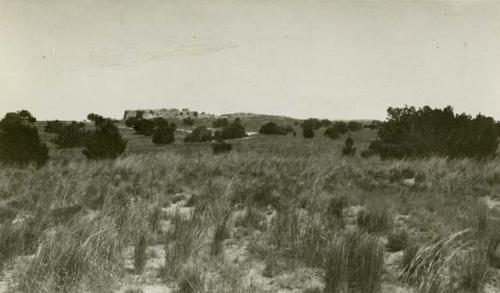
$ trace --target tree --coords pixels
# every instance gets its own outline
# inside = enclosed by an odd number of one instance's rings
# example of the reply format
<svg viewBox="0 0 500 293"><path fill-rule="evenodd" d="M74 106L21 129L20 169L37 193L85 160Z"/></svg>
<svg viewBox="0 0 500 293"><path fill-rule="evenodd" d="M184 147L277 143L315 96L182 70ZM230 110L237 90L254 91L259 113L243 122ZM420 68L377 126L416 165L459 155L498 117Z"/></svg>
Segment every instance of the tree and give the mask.
<svg viewBox="0 0 500 293"><path fill-rule="evenodd" d="M194 122L194 121L191 117L187 117L182 120L184 125L189 126L193 126Z"/></svg>
<svg viewBox="0 0 500 293"><path fill-rule="evenodd" d="M350 135L346 138L345 144L342 150L342 154L346 156L352 156L355 154L356 150L356 149L354 146L354 142Z"/></svg>
<svg viewBox="0 0 500 293"><path fill-rule="evenodd" d="M44 164L48 159L48 147L43 143L40 140L37 128L33 124L37 121L26 109L15 113L11 112L6 114L4 118L0 122L0 162L23 165L33 162L40 166Z"/></svg>
<svg viewBox="0 0 500 293"><path fill-rule="evenodd" d="M229 126L229 120L226 118L218 118L212 122L213 127L216 128L221 128Z"/></svg>
<svg viewBox="0 0 500 293"><path fill-rule="evenodd" d="M241 119L237 118L227 126L222 128L219 132L220 137L223 139L232 139L246 137L246 133L245 128L241 123Z"/></svg>
<svg viewBox="0 0 500 293"><path fill-rule="evenodd" d="M291 132L293 132L293 129L289 126L286 127L280 126L273 122L268 122L261 126L262 127L258 130L260 134L271 135L286 135Z"/></svg>
<svg viewBox="0 0 500 293"><path fill-rule="evenodd" d="M316 130L320 128L321 128L322 124L318 119L314 118L309 118L305 120L304 120L301 125L303 129L308 128L309 128L312 130Z"/></svg>
<svg viewBox="0 0 500 293"><path fill-rule="evenodd" d="M362 128L362 124L356 121L349 121L347 125L348 130L351 131L358 131Z"/></svg>
<svg viewBox="0 0 500 293"><path fill-rule="evenodd" d="M200 126L196 128L192 131L193 132L185 136L184 142L192 143L193 142L202 142L211 141L214 137L211 131L207 129L208 128L204 126Z"/></svg>
<svg viewBox="0 0 500 293"><path fill-rule="evenodd" d="M58 133L56 138L54 139L54 143L60 148L66 148L79 147L84 145L86 140L89 135L89 132L85 130L85 124L81 122L79 123L74 121L70 123L72 124L65 125L60 129Z"/></svg>
<svg viewBox="0 0 500 293"><path fill-rule="evenodd" d="M332 126L339 135L344 134L348 132L348 128L346 123L343 121L338 121L334 123L333 124Z"/></svg>
<svg viewBox="0 0 500 293"><path fill-rule="evenodd" d="M95 130L91 132L85 142L85 147L82 153L89 159L114 159L124 152L127 144L127 141L121 136L117 127L110 118L106 118L106 119L99 115L94 114L88 116L88 119L94 122L95 126Z"/></svg>
<svg viewBox="0 0 500 293"><path fill-rule="evenodd" d="M128 128L129 127L133 128L134 127L136 123L139 119L135 117L130 117L125 120L125 124Z"/></svg>
<svg viewBox="0 0 500 293"><path fill-rule="evenodd" d="M155 125L152 136L152 141L154 144L161 145L170 144L174 142L175 140L175 133L176 127L175 123L170 123L166 120L162 118L157 118L159 119L155 120Z"/></svg>
<svg viewBox="0 0 500 293"><path fill-rule="evenodd" d="M330 120L326 119L322 119L320 122L320 123L322 127L327 127L331 125L332 123Z"/></svg>
<svg viewBox="0 0 500 293"><path fill-rule="evenodd" d="M134 123L133 127L137 135L138 134L144 135L147 136L151 136L153 133L153 129L154 131L155 124L152 120L144 119L139 119Z"/></svg>
<svg viewBox="0 0 500 293"><path fill-rule="evenodd" d="M325 136L327 136L332 139L338 139L339 137L339 135L335 127L332 126L332 127L327 128L324 133Z"/></svg>
<svg viewBox="0 0 500 293"><path fill-rule="evenodd" d="M51 133L58 133L64 125L61 121L57 120L53 120L55 121L47 121L47 123L44 128L44 132Z"/></svg>
<svg viewBox="0 0 500 293"><path fill-rule="evenodd" d="M306 138L310 139L314 137L315 135L313 129L309 128L303 128L303 137Z"/></svg>

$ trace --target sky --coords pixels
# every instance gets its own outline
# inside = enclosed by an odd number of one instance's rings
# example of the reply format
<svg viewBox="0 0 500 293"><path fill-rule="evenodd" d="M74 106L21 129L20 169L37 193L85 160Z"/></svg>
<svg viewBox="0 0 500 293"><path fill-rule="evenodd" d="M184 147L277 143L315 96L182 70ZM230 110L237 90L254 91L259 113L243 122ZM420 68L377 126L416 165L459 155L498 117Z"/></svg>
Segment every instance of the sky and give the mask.
<svg viewBox="0 0 500 293"><path fill-rule="evenodd" d="M312 117L334 119L385 119L387 107L408 105L441 107L452 105L457 112L480 113L500 119L500 1L316 1L294 0L59 0L0 0L0 115L25 108L40 120L50 119L81 120L92 112L120 119L126 109L186 108L216 114L242 112L284 115L299 118Z"/></svg>

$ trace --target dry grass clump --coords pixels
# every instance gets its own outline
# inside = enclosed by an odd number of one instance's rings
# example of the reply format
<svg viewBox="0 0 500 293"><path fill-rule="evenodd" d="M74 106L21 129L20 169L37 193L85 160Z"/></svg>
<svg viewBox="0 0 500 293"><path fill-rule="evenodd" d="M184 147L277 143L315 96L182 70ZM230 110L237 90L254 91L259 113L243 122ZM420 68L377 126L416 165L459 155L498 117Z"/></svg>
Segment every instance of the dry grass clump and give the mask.
<svg viewBox="0 0 500 293"><path fill-rule="evenodd" d="M199 251L203 244L202 244L205 228L204 223L199 214L194 213L193 217L186 217L178 212L171 220L172 228L166 235L167 242L165 245L165 266L163 270L164 279L176 279L181 272L182 266L187 260L195 256Z"/></svg>
<svg viewBox="0 0 500 293"><path fill-rule="evenodd" d="M422 247L417 251L410 264L405 271L403 277L409 283L418 287L421 292L458 292L463 289L466 292L482 292L486 280L487 262L487 257L484 248L474 240L474 234L472 230L469 229L457 232L446 237L442 237Z"/></svg>
<svg viewBox="0 0 500 293"><path fill-rule="evenodd" d="M358 227L368 232L373 233L381 232L389 230L392 226L393 222L392 208L389 203L387 199L383 197L370 197L365 200L365 204L363 209L358 213L357 218Z"/></svg>
<svg viewBox="0 0 500 293"><path fill-rule="evenodd" d="M79 217L69 226L56 226L54 233L49 233L43 241L38 251L18 278L18 289L23 292L79 292L85 290L90 290L94 292L110 292L121 271L122 266L120 238L115 225L109 217L98 217L94 219L87 217Z"/></svg>
<svg viewBox="0 0 500 293"><path fill-rule="evenodd" d="M286 257L297 258L305 261L307 265L314 266L321 266L323 263L324 250L329 232L328 228L320 213L316 213L312 214L303 209L296 209L292 207L287 210L280 211L272 223L270 231L270 244L277 249L277 251Z"/></svg>
<svg viewBox="0 0 500 293"><path fill-rule="evenodd" d="M325 262L325 293L350 292L361 292L372 293L381 292L381 287L384 261L383 257L384 251L384 246L377 238L368 234L356 232L350 232L344 234L335 236L329 244Z"/></svg>

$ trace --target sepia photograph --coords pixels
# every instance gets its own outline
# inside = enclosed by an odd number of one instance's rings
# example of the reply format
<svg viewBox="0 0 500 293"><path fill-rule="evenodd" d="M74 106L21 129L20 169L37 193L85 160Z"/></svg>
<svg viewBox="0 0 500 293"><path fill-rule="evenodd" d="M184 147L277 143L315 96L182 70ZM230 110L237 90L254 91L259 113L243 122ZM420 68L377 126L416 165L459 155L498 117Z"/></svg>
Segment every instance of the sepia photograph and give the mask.
<svg viewBox="0 0 500 293"><path fill-rule="evenodd" d="M500 0L0 0L0 293L500 293Z"/></svg>

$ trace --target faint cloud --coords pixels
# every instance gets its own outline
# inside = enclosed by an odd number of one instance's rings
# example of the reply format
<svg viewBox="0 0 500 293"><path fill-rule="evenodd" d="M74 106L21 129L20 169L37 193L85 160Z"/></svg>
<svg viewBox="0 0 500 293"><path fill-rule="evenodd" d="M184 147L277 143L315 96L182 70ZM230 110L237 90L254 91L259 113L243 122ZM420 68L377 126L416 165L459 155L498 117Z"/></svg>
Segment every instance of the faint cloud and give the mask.
<svg viewBox="0 0 500 293"><path fill-rule="evenodd" d="M116 48L110 48L103 50L92 50L88 53L92 63L98 66L103 67L128 66L133 66L156 61L163 58L167 58L180 55L201 55L213 53L229 49L234 49L238 46L233 44L225 45L217 45L198 42L193 43L181 44L168 49L154 49L142 48L135 46L131 46Z"/></svg>

